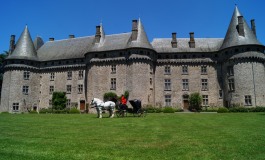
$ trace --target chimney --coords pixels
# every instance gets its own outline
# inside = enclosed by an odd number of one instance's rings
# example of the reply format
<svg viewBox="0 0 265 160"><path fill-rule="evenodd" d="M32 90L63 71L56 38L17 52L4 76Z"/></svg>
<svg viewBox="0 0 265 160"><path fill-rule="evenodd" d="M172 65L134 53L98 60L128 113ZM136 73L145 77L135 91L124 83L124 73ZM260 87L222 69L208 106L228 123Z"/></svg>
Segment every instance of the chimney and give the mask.
<svg viewBox="0 0 265 160"><path fill-rule="evenodd" d="M132 41L137 40L138 30L138 21L136 20L132 20L132 34L131 39Z"/></svg>
<svg viewBox="0 0 265 160"><path fill-rule="evenodd" d="M172 35L172 41L171 42L172 48L177 48L177 43L176 36L176 32L173 32Z"/></svg>
<svg viewBox="0 0 265 160"><path fill-rule="evenodd" d="M69 35L69 39L74 38L75 38L75 35L71 35L73 34Z"/></svg>
<svg viewBox="0 0 265 160"><path fill-rule="evenodd" d="M191 48L195 48L195 43L194 36L194 32L190 32L190 34L189 32L190 36L189 47Z"/></svg>
<svg viewBox="0 0 265 160"><path fill-rule="evenodd" d="M54 41L54 38L49 38L49 41Z"/></svg>
<svg viewBox="0 0 265 160"><path fill-rule="evenodd" d="M10 40L9 54L9 55L14 51L15 47L15 35L11 35Z"/></svg>
<svg viewBox="0 0 265 160"><path fill-rule="evenodd" d="M256 32L255 19L252 19L251 22L251 28L255 36L256 36Z"/></svg>
<svg viewBox="0 0 265 160"><path fill-rule="evenodd" d="M100 42L101 34L100 30L100 26L96 26L96 30L95 39L95 43L99 43Z"/></svg>
<svg viewBox="0 0 265 160"><path fill-rule="evenodd" d="M239 36L245 36L244 30L243 17L244 16L238 16L238 32Z"/></svg>

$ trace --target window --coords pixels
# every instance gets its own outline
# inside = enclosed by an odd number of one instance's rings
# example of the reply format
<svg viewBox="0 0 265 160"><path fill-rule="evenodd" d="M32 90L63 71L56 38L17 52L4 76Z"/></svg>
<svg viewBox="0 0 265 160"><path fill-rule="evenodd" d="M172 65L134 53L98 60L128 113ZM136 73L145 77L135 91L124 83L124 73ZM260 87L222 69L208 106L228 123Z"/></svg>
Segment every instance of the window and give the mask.
<svg viewBox="0 0 265 160"><path fill-rule="evenodd" d="M109 89L113 90L116 90L116 78L111 78L111 88Z"/></svg>
<svg viewBox="0 0 265 160"><path fill-rule="evenodd" d="M227 72L228 76L233 76L234 75L234 71L233 66L228 66L227 68Z"/></svg>
<svg viewBox="0 0 265 160"><path fill-rule="evenodd" d="M111 73L116 73L116 65L111 65Z"/></svg>
<svg viewBox="0 0 265 160"><path fill-rule="evenodd" d="M171 74L170 66L165 66L165 71L164 69L165 73L166 74Z"/></svg>
<svg viewBox="0 0 265 160"><path fill-rule="evenodd" d="M250 95L245 95L245 105L248 106L252 106L252 102L251 97Z"/></svg>
<svg viewBox="0 0 265 160"><path fill-rule="evenodd" d="M66 106L69 107L70 107L71 103L71 99L67 99Z"/></svg>
<svg viewBox="0 0 265 160"><path fill-rule="evenodd" d="M12 108L13 108L13 112L18 112L19 110L19 103L13 103Z"/></svg>
<svg viewBox="0 0 265 160"><path fill-rule="evenodd" d="M150 85L152 85L152 78L150 78Z"/></svg>
<svg viewBox="0 0 265 160"><path fill-rule="evenodd" d="M67 88L66 93L69 94L71 93L71 85L67 85Z"/></svg>
<svg viewBox="0 0 265 160"><path fill-rule="evenodd" d="M182 74L188 74L188 66L184 65L186 66L182 66Z"/></svg>
<svg viewBox="0 0 265 160"><path fill-rule="evenodd" d="M201 80L202 86L202 91L208 90L208 79L203 79Z"/></svg>
<svg viewBox="0 0 265 160"><path fill-rule="evenodd" d="M222 99L223 97L223 91L221 90L219 90L219 99Z"/></svg>
<svg viewBox="0 0 265 160"><path fill-rule="evenodd" d="M183 84L183 90L187 90L185 91L189 90L189 86L188 79L184 79L182 80Z"/></svg>
<svg viewBox="0 0 265 160"><path fill-rule="evenodd" d="M22 93L27 95L29 91L29 86L23 86L22 91Z"/></svg>
<svg viewBox="0 0 265 160"><path fill-rule="evenodd" d="M80 84L78 86L78 93L81 94L83 93L83 86L84 85Z"/></svg>
<svg viewBox="0 0 265 160"><path fill-rule="evenodd" d="M208 95L202 95L203 104L204 106L208 106Z"/></svg>
<svg viewBox="0 0 265 160"><path fill-rule="evenodd" d="M54 81L55 77L55 73L51 73L50 76L50 80L53 81Z"/></svg>
<svg viewBox="0 0 265 160"><path fill-rule="evenodd" d="M201 74L207 74L207 66L201 66Z"/></svg>
<svg viewBox="0 0 265 160"><path fill-rule="evenodd" d="M53 94L54 90L54 86L50 86L50 90L49 94Z"/></svg>
<svg viewBox="0 0 265 160"><path fill-rule="evenodd" d="M229 91L234 91L235 90L234 79L228 79L228 83Z"/></svg>
<svg viewBox="0 0 265 160"><path fill-rule="evenodd" d="M25 80L29 80L30 74L30 72L28 71L24 71L24 77L23 75L24 79Z"/></svg>
<svg viewBox="0 0 265 160"><path fill-rule="evenodd" d="M171 80L169 79L165 79L165 89L166 91L170 91L171 89Z"/></svg>
<svg viewBox="0 0 265 160"><path fill-rule="evenodd" d="M70 80L72 79L72 73L73 72L69 71L67 73L67 79Z"/></svg>
<svg viewBox="0 0 265 160"><path fill-rule="evenodd" d="M79 81L81 79L83 79L83 70L80 70L78 76Z"/></svg>
<svg viewBox="0 0 265 160"><path fill-rule="evenodd" d="M165 106L171 106L171 95L165 95Z"/></svg>
<svg viewBox="0 0 265 160"><path fill-rule="evenodd" d="M53 100L49 99L49 104L50 108L52 105L52 101Z"/></svg>

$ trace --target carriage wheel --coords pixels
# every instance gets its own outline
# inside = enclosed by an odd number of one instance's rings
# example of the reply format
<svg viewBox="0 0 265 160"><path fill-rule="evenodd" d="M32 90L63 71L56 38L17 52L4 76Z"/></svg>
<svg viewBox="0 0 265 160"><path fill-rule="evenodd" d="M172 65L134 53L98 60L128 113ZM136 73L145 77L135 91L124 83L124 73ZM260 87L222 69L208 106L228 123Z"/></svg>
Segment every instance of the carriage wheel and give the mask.
<svg viewBox="0 0 265 160"><path fill-rule="evenodd" d="M123 110L119 110L121 111L116 111L117 118L118 117L126 117L127 116L127 112Z"/></svg>
<svg viewBox="0 0 265 160"><path fill-rule="evenodd" d="M140 108L137 112L138 117L145 117L147 113L146 112L145 110L141 109Z"/></svg>

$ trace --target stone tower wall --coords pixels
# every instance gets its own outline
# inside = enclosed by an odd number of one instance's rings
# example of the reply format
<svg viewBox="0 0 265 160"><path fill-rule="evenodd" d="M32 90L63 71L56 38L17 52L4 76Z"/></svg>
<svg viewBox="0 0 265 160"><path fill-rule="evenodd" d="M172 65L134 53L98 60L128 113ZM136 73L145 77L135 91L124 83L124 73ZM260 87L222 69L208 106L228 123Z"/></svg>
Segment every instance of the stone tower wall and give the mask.
<svg viewBox="0 0 265 160"><path fill-rule="evenodd" d="M12 112L13 110L12 105L13 107L13 103L19 103L19 111L22 112L27 112L27 109L32 110L35 105L38 109L39 103L39 94L40 90L39 85L39 73L30 70L24 69L26 70L9 70L4 73L4 82L2 91L4 96L2 98L2 103L1 105L2 111L7 111ZM24 71L30 71L30 76L28 80L24 80ZM23 86L29 86L29 89L28 94L23 94L22 91Z"/></svg>

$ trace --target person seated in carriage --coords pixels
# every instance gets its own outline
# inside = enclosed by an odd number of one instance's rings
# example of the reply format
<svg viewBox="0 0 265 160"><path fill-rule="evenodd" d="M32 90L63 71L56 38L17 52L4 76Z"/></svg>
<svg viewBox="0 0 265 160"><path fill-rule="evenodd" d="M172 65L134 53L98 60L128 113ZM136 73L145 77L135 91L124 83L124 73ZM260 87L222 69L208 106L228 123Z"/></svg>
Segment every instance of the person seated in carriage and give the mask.
<svg viewBox="0 0 265 160"><path fill-rule="evenodd" d="M128 108L127 104L127 100L123 94L122 94L120 102L120 109L123 110L127 110Z"/></svg>

